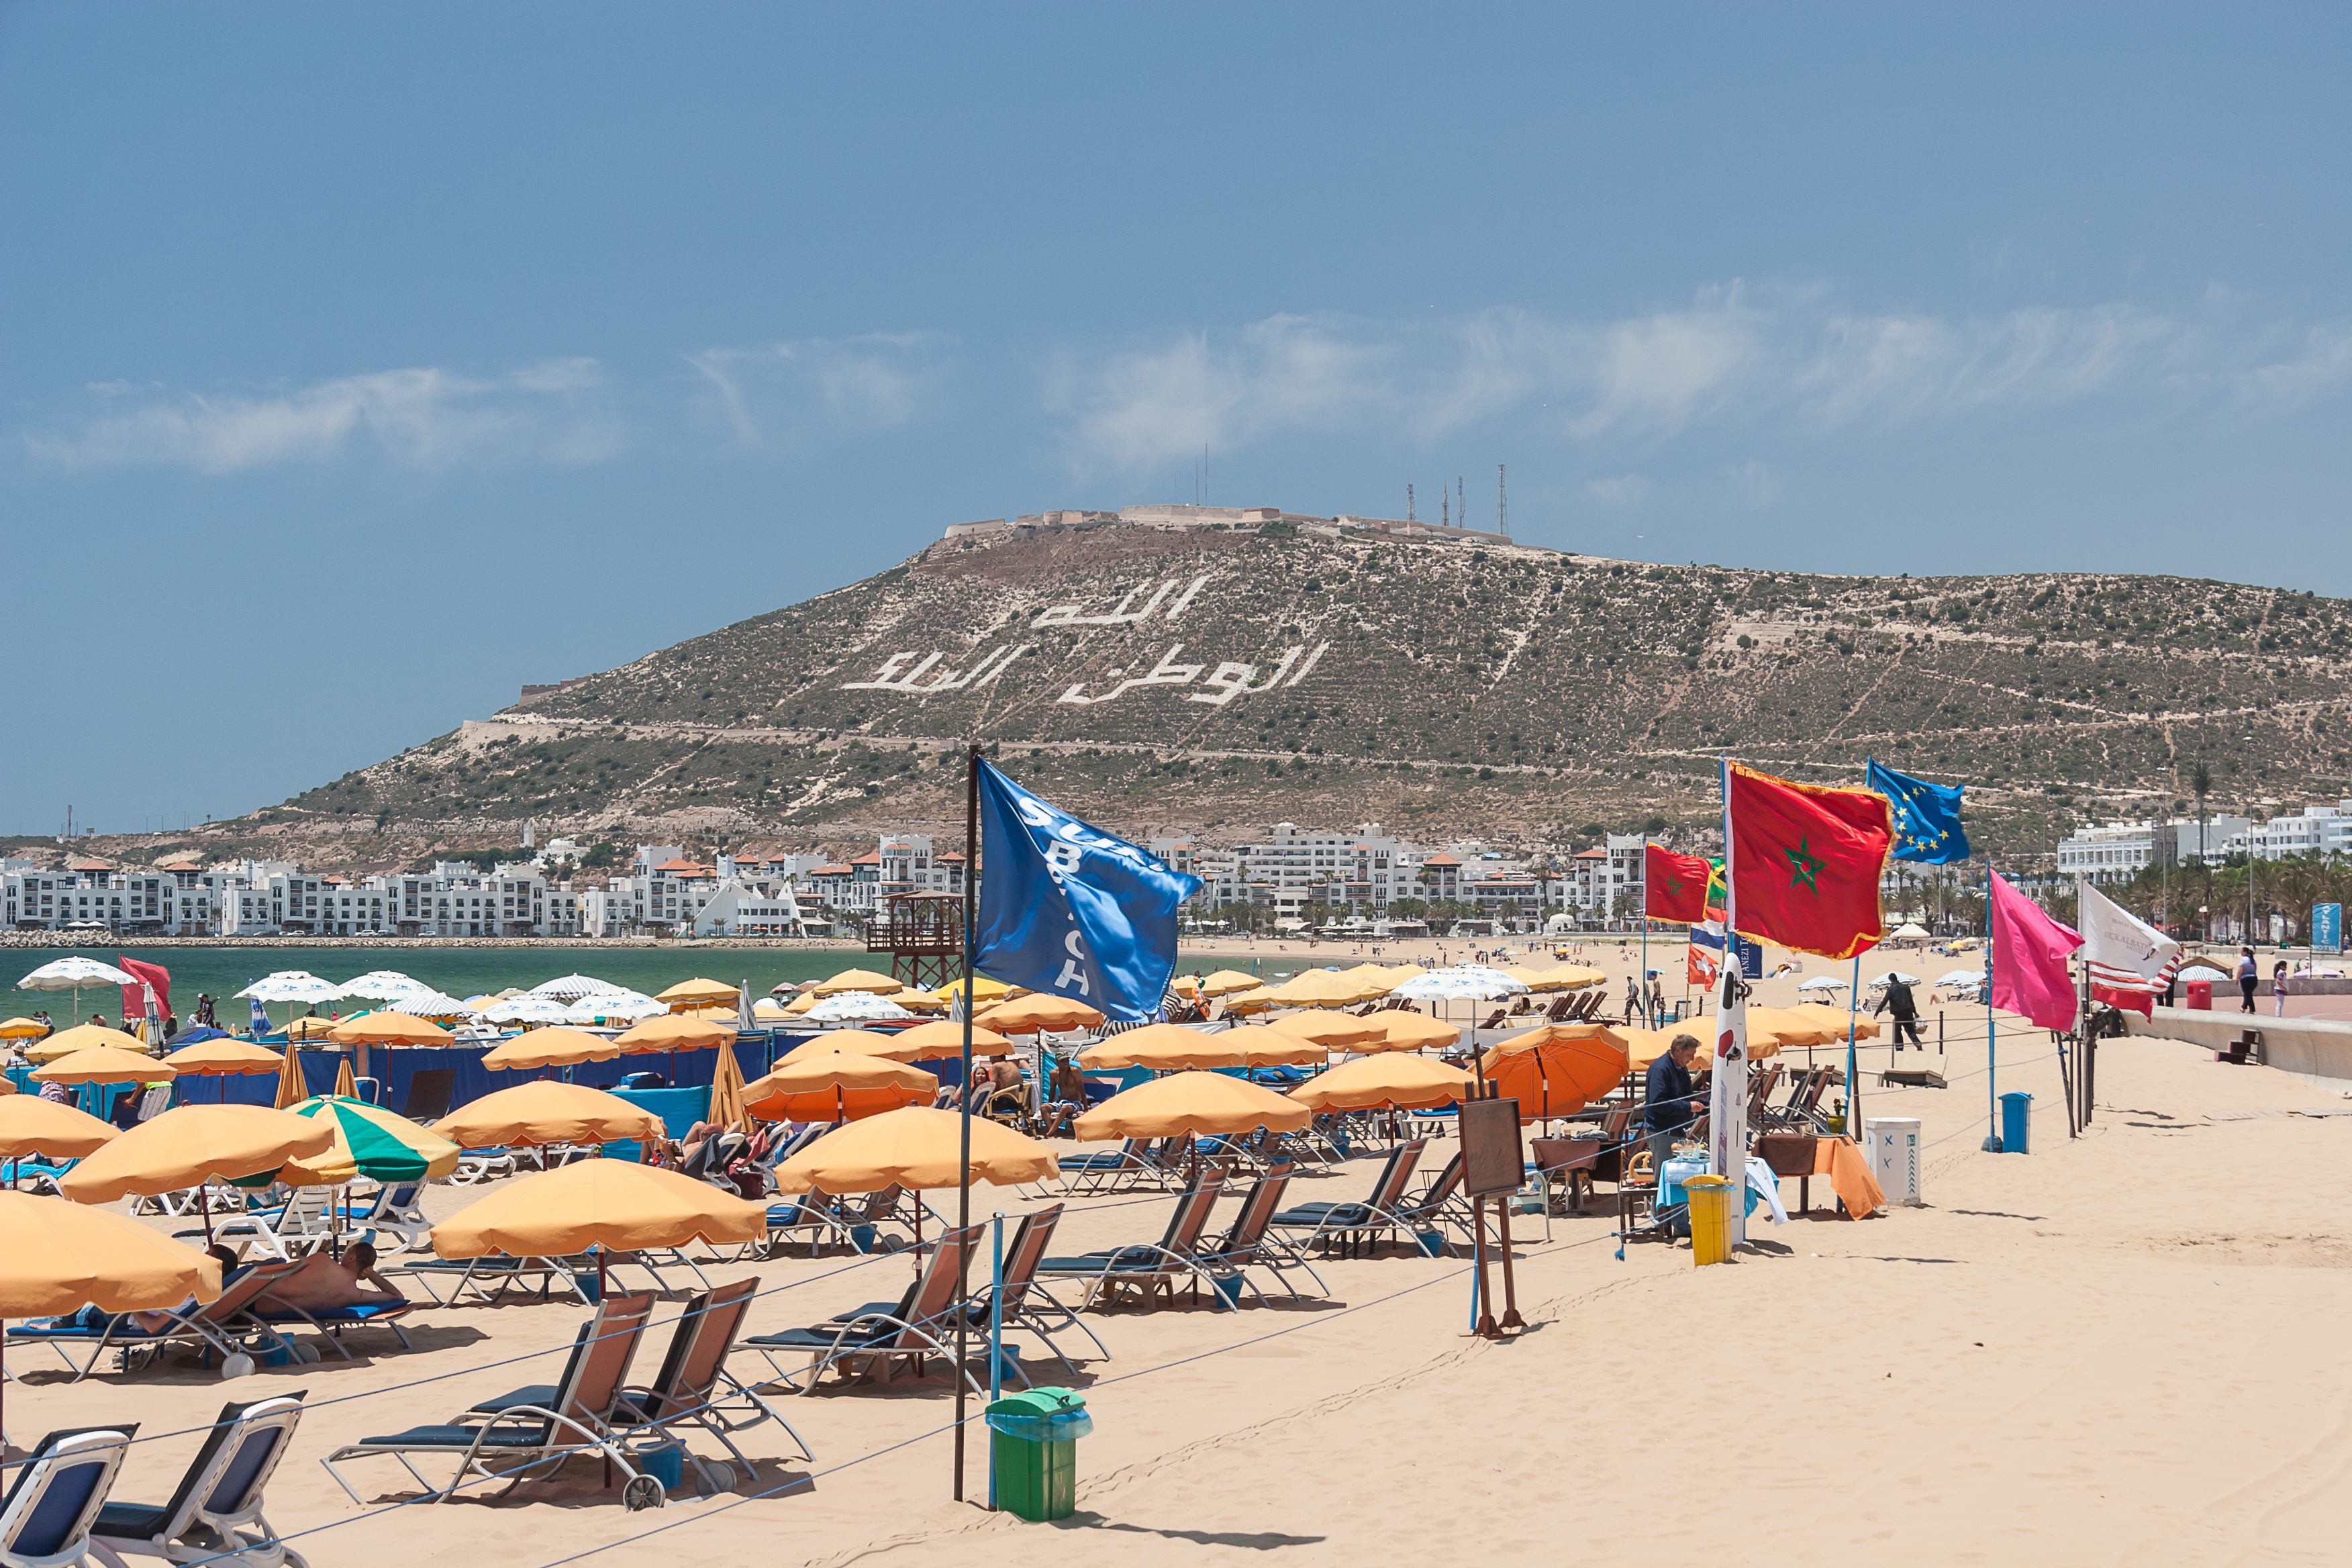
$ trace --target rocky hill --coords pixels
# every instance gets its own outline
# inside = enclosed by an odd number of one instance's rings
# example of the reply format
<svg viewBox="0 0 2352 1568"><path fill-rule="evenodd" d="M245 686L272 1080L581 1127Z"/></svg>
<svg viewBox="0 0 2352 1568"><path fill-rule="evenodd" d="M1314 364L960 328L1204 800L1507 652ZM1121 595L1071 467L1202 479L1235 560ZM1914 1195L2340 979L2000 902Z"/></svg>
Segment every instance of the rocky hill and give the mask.
<svg viewBox="0 0 2352 1568"><path fill-rule="evenodd" d="M2192 764L2210 763L2216 806L2352 794L2352 605L2304 594L2175 578L2053 574L1892 580L1617 562L1517 547L1105 525L998 542L944 542L874 577L564 685L222 830L311 841L314 859L389 862L428 844L517 843L524 820L575 836L818 839L906 829L961 834L961 742L988 742L1025 782L1108 826L1229 843L1279 819L1333 826L1376 818L1412 836L1566 845L1592 826L1693 827L1710 818L1720 753L1805 780L1857 784L1866 755L1938 779L1968 781L1979 836L2008 851L2048 848L2071 823L2189 800Z"/></svg>

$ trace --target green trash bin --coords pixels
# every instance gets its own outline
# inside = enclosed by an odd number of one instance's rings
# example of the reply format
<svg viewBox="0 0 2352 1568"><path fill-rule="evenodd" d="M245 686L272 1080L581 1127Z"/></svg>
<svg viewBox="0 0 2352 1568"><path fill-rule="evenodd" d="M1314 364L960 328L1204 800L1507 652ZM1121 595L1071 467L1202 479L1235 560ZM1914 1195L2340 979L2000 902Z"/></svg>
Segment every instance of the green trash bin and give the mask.
<svg viewBox="0 0 2352 1568"><path fill-rule="evenodd" d="M1081 1394L1065 1387L1039 1387L1007 1395L986 1405L983 1415L992 1433L991 1504L994 1508L1036 1522L1067 1518L1075 1511L1075 1441L1091 1432L1092 1421Z"/></svg>

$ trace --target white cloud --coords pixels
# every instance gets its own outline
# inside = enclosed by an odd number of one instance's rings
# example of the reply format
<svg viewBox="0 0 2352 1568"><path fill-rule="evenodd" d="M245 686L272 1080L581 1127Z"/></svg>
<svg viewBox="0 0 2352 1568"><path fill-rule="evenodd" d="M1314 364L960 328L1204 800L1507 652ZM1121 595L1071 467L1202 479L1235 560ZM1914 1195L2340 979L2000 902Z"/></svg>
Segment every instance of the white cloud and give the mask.
<svg viewBox="0 0 2352 1568"><path fill-rule="evenodd" d="M801 448L890 429L911 422L932 403L948 373L934 340L920 334L876 334L844 340L814 340L748 349L722 347L687 356L703 381L703 415L746 446Z"/></svg>
<svg viewBox="0 0 2352 1568"><path fill-rule="evenodd" d="M1587 489L1596 499L1609 505L1630 506L1638 504L1648 497L1653 489L1651 481L1640 474L1627 474L1619 476L1594 479L1587 482Z"/></svg>
<svg viewBox="0 0 2352 1568"><path fill-rule="evenodd" d="M1596 322L1552 320L1524 310L1492 310L1434 324L1283 315L1223 333L1200 331L1107 355L1065 353L1054 363L1046 395L1076 468L1134 471L1211 447L1233 450L1304 432L1341 428L1383 439L1426 440L1495 417L1531 417L1592 448L1652 445L1696 425L1784 419L1819 429L2042 409L2099 399L2168 416L2197 397L2271 410L2326 394L2352 378L2352 327L2313 330L2289 353L2274 353L2280 333L2252 329L2218 304L2177 316L2123 302L2023 309L1985 317L1862 313L1838 308L1823 289L1759 289L1736 284L1700 291L1688 306Z"/></svg>
<svg viewBox="0 0 2352 1568"><path fill-rule="evenodd" d="M433 468L466 460L535 460L568 464L592 463L614 455L623 441L619 424L596 397L603 379L593 360L545 362L505 375L479 379L434 368L404 369L340 378L292 392L262 396L188 396L91 421L72 436L29 437L34 456L69 468L175 466L216 474L337 458L360 444L370 444L399 462ZM118 396L130 387L105 383L96 389Z"/></svg>

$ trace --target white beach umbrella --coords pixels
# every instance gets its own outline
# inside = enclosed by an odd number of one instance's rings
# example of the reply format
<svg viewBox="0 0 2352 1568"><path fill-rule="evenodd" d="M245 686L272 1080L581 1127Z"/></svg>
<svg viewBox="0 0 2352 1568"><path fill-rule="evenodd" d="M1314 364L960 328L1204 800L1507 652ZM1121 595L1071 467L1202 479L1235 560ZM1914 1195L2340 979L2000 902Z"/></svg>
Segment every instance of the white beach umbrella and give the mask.
<svg viewBox="0 0 2352 1568"><path fill-rule="evenodd" d="M1486 966L1465 965L1433 970L1403 983L1387 994L1391 997L1423 1000L1489 1000L1529 992L1528 984L1497 970Z"/></svg>
<svg viewBox="0 0 2352 1568"><path fill-rule="evenodd" d="M1938 977L1935 983L1937 986L1981 986L1986 981L1986 973L1981 970L1953 970Z"/></svg>
<svg viewBox="0 0 2352 1568"><path fill-rule="evenodd" d="M380 1001L388 1001L415 993L431 989L421 982L397 971L378 970L356 977L339 987L341 997Z"/></svg>
<svg viewBox="0 0 2352 1568"><path fill-rule="evenodd" d="M68 990L74 993L73 1009L75 1019L79 1022L79 991L87 986L138 984L133 975L98 961L77 955L51 962L36 968L17 983L19 989L51 991Z"/></svg>
<svg viewBox="0 0 2352 1568"><path fill-rule="evenodd" d="M560 1023L568 1021L571 1010L566 1004L551 997L525 996L499 1001L484 1010L480 1016L486 1021L501 1024L519 1023Z"/></svg>
<svg viewBox="0 0 2352 1568"><path fill-rule="evenodd" d="M448 1018L474 1019L477 1011L462 1001L434 990L421 989L403 994L397 999L397 1010L415 1016L436 1020Z"/></svg>
<svg viewBox="0 0 2352 1568"><path fill-rule="evenodd" d="M1915 985L1922 983L1917 976L1897 971L1889 971L1873 978L1869 983L1872 987L1884 986L1895 981L1908 985Z"/></svg>
<svg viewBox="0 0 2352 1568"><path fill-rule="evenodd" d="M1823 992L1845 990L1848 982L1832 975L1820 975L1801 983L1798 988L1801 992Z"/></svg>
<svg viewBox="0 0 2352 1568"><path fill-rule="evenodd" d="M668 1006L657 1000L633 990L597 994L575 1002L566 1008L563 1022L577 1025L593 1024L601 1018L634 1022L667 1014Z"/></svg>
<svg viewBox="0 0 2352 1568"><path fill-rule="evenodd" d="M1893 937L1907 939L1925 939L1930 936L1928 931L1915 922L1906 922L1889 934Z"/></svg>
<svg viewBox="0 0 2352 1568"><path fill-rule="evenodd" d="M575 1001L588 996L622 992L625 988L593 976L573 973L544 982L531 988L530 994L567 1002Z"/></svg>
<svg viewBox="0 0 2352 1568"><path fill-rule="evenodd" d="M275 972L235 994L237 997L265 1002L315 1003L336 1000L342 994L341 987L308 972L296 970Z"/></svg>
<svg viewBox="0 0 2352 1568"><path fill-rule="evenodd" d="M914 1017L915 1014L885 997L867 993L845 993L821 1000L801 1016L803 1021L812 1024L904 1019Z"/></svg>

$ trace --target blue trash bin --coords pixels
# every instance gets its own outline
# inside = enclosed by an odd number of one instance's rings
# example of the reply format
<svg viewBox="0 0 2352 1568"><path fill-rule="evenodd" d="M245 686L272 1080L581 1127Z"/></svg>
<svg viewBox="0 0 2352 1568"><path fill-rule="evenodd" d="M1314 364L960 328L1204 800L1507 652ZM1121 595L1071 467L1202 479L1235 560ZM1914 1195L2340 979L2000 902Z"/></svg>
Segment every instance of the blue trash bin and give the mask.
<svg viewBox="0 0 2352 1568"><path fill-rule="evenodd" d="M2029 1092L2013 1090L2000 1094L2003 1152L2029 1153L2030 1107L2033 1097Z"/></svg>

